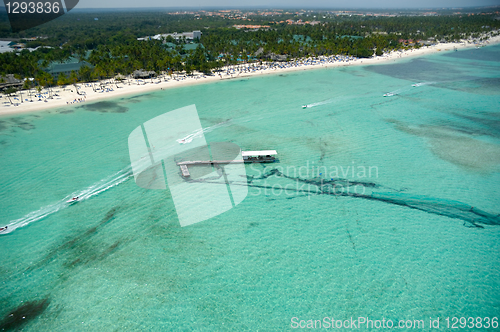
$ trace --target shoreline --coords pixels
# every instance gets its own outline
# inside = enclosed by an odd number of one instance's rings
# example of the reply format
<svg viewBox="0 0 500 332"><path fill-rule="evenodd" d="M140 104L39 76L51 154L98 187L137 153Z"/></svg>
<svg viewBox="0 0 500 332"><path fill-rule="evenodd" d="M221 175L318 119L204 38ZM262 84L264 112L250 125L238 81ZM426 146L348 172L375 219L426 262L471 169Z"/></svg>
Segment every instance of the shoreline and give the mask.
<svg viewBox="0 0 500 332"><path fill-rule="evenodd" d="M4 94L0 99L0 117L42 111L72 105L78 103L94 102L129 95L142 94L148 92L205 83L210 83L223 80L244 78L305 70L363 65L384 64L407 58L457 50L477 47L477 44L460 42L462 43L444 43L403 51L396 51L376 57L360 59L347 56L334 56L297 59L289 62L264 62L260 65L256 64L242 64L222 68L221 72L215 73L211 76L206 76L200 73L190 76L175 74L171 76L163 75L150 79L129 79L122 82L112 82L113 78L91 83L76 83L77 88L73 85L55 87L51 89L54 96L50 99L50 93L45 87L42 91L40 99L32 93L30 97L27 91L18 92L9 98L14 102L18 102L17 106L11 104L8 97ZM488 39L484 44L492 45L500 43L500 35ZM96 85L101 88L95 90ZM22 95L23 102L19 101Z"/></svg>

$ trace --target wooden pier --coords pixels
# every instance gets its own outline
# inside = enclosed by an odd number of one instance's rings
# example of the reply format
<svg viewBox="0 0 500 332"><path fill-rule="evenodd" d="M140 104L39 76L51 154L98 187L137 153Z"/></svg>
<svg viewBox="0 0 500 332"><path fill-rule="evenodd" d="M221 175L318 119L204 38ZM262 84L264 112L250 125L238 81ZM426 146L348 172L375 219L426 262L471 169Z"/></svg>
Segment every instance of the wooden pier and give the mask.
<svg viewBox="0 0 500 332"><path fill-rule="evenodd" d="M220 164L239 163L243 163L246 161L242 160L215 160L211 161L187 161L177 162L176 164L179 166L195 165L206 164Z"/></svg>
<svg viewBox="0 0 500 332"><path fill-rule="evenodd" d="M180 167L180 169L183 177L186 178L191 177L187 166L206 165L226 164L239 163L264 163L273 162L276 160L274 156L278 153L274 150L266 150L262 151L242 151L242 160L211 160L205 161L201 160L191 161L180 161L175 163Z"/></svg>
<svg viewBox="0 0 500 332"><path fill-rule="evenodd" d="M190 175L190 173L189 173L187 165L180 165L180 168L183 176L185 177L189 177Z"/></svg>

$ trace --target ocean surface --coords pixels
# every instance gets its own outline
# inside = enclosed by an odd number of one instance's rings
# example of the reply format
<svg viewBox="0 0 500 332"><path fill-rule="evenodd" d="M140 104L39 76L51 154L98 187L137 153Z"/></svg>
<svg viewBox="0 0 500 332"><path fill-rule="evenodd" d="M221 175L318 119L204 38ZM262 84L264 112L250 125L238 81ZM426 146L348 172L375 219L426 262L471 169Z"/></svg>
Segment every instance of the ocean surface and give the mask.
<svg viewBox="0 0 500 332"><path fill-rule="evenodd" d="M7 232L0 233L0 330L59 331L279 331L313 323L326 329L328 321L365 317L374 321L424 321L423 330L446 330L453 317L482 318L483 328L469 326L466 330L498 330L484 323L500 315L500 45L443 53L377 65L308 70L251 78L240 78L84 104L0 119L0 226L8 225ZM239 204L214 218L181 228L170 191L143 189L136 184L130 168L128 137L135 128L158 115L195 104L207 142L233 142L244 150L277 149L279 163L245 165L246 177L238 184L248 187L248 196ZM191 201L194 210L210 204L210 199ZM66 200L78 195L82 200L70 206ZM440 328L431 329L430 322L439 318Z"/></svg>

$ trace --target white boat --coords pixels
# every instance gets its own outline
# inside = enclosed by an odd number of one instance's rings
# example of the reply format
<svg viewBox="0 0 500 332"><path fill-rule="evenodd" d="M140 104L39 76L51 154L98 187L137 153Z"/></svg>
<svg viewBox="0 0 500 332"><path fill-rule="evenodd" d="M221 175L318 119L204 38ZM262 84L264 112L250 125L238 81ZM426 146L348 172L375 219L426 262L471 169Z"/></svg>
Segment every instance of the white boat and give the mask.
<svg viewBox="0 0 500 332"><path fill-rule="evenodd" d="M387 93L382 96L384 97L389 97L395 95L392 93Z"/></svg>
<svg viewBox="0 0 500 332"><path fill-rule="evenodd" d="M303 105L302 108L304 109L308 107L307 105Z"/></svg>
<svg viewBox="0 0 500 332"><path fill-rule="evenodd" d="M77 196L78 197L74 197L67 201L65 202L71 204L75 203L79 201L79 197Z"/></svg>
<svg viewBox="0 0 500 332"><path fill-rule="evenodd" d="M177 142L181 144L186 144L192 142L192 141L194 137L195 136L189 135L191 136L188 136L182 139L178 139Z"/></svg>

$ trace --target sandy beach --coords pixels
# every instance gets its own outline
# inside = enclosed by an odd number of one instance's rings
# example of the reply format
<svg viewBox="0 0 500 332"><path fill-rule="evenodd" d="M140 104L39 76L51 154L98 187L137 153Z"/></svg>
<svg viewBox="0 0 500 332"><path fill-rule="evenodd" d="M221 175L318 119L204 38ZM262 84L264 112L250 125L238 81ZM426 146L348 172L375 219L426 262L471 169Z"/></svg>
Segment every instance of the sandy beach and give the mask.
<svg viewBox="0 0 500 332"><path fill-rule="evenodd" d="M302 70L340 67L344 66L381 64L391 62L410 57L421 56L441 52L477 47L475 43L463 42L459 43L441 43L431 46L426 46L416 49L401 51L396 51L372 58L358 59L346 56L335 56L300 59L287 62L263 62L262 65L256 64L245 64L225 67L220 71L211 76L207 76L200 73L196 73L190 76L175 74L171 75L160 75L154 78L141 80L135 79L127 79L120 82L110 79L92 83L79 83L65 87L57 86L50 89L44 88L40 94L33 89L30 91L20 91L9 97L3 94L0 99L0 116L32 112L60 107L78 103L86 103L133 94L140 94L152 91L203 83L208 83L225 79L231 79ZM500 36L496 36L482 43L486 45L500 43Z"/></svg>

